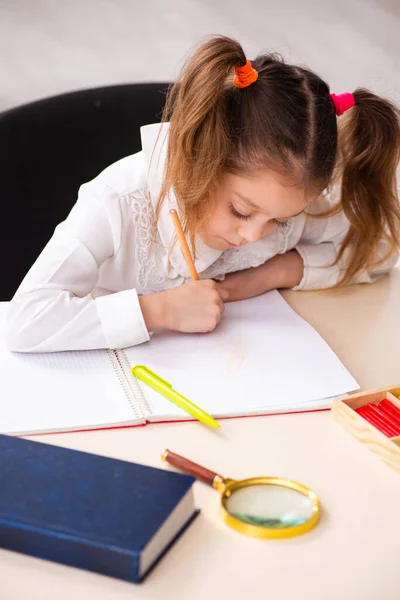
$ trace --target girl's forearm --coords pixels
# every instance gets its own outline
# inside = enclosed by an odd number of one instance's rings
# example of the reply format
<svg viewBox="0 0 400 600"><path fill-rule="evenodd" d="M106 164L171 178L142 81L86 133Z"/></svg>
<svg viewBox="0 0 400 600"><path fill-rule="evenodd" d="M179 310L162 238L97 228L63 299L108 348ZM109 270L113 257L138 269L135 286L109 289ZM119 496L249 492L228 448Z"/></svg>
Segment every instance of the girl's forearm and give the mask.
<svg viewBox="0 0 400 600"><path fill-rule="evenodd" d="M277 255L258 267L248 269L227 275L224 281L219 284L222 289L227 301L236 301L257 296L273 289L291 288L299 284L303 278L304 266L301 256L294 250L281 255Z"/></svg>

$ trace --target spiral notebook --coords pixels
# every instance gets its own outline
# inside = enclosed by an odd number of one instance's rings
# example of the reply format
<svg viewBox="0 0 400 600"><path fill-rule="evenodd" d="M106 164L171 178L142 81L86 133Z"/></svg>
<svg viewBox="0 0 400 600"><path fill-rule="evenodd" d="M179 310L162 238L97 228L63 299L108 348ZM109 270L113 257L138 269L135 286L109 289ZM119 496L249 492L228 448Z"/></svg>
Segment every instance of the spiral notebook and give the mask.
<svg viewBox="0 0 400 600"><path fill-rule="evenodd" d="M246 416L321 409L330 407L331 398L359 388L357 383L318 333L289 307L277 291L256 298L227 305L221 324L215 332L208 334L186 334L164 331L154 334L150 342L123 350L100 350L36 354L10 353L6 347L3 334L7 303L0 303L0 433L19 435L141 425L151 422L187 420L192 418L162 396L138 381L130 372L133 365L144 364L171 383L176 390L217 418Z"/></svg>

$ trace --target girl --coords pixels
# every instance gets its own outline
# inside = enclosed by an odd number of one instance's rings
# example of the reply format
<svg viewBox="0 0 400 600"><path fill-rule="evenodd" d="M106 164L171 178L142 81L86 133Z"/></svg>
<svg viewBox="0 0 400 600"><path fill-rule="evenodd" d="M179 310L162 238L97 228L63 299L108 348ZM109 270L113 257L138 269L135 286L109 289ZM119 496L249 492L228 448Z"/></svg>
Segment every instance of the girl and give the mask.
<svg viewBox="0 0 400 600"><path fill-rule="evenodd" d="M309 290L375 280L395 265L399 243L400 211L396 187L396 173L400 151L399 113L391 103L364 89L335 97L321 78L306 68L290 65L274 54L261 55L250 63L238 43L226 37L214 37L197 49L168 95L162 124L142 127L142 151L117 162L80 189L78 200L67 219L56 228L54 235L25 278L10 305L7 333L9 349L22 352L42 352L74 349L121 348L149 340L149 332L161 328L190 332L209 332L219 325L225 302L244 299L278 288ZM177 209L192 248L200 281L190 281L188 269L176 240L169 209Z"/></svg>

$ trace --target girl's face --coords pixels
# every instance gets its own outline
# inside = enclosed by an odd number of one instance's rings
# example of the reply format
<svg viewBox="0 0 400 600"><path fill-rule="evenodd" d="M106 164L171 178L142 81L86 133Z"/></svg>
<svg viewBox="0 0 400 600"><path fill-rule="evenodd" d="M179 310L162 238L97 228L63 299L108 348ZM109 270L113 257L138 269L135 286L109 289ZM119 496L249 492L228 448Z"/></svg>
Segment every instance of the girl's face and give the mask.
<svg viewBox="0 0 400 600"><path fill-rule="evenodd" d="M200 232L201 239L208 247L218 250L225 250L229 248L241 246L251 242L256 242L276 229L280 223L285 223L290 217L297 216L311 203L314 198L306 196L305 191L294 186L283 180L283 176L270 170L265 170L243 175L225 174L221 183L215 209L213 213L204 225Z"/></svg>

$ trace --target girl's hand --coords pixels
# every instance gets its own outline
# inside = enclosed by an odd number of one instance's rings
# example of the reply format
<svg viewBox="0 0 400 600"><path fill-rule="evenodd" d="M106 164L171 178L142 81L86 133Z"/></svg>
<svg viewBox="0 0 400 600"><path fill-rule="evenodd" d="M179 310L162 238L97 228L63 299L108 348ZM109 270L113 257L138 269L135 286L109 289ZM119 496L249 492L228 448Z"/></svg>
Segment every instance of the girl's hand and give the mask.
<svg viewBox="0 0 400 600"><path fill-rule="evenodd" d="M179 287L156 294L140 297L139 300L146 325L149 330L153 330L162 328L189 333L203 333L213 331L219 323L224 309L224 301L225 293L213 280L204 280L200 281L194 281Z"/></svg>
<svg viewBox="0 0 400 600"><path fill-rule="evenodd" d="M218 283L218 288L220 293L224 298L225 302L242 300L260 295L270 290L275 289L290 288L299 284L303 278L304 266L301 256L294 250L281 255L277 255L258 267L235 272L227 275L224 281Z"/></svg>

